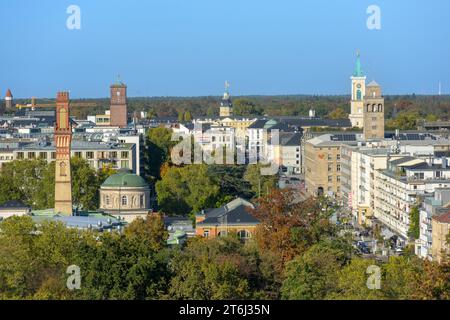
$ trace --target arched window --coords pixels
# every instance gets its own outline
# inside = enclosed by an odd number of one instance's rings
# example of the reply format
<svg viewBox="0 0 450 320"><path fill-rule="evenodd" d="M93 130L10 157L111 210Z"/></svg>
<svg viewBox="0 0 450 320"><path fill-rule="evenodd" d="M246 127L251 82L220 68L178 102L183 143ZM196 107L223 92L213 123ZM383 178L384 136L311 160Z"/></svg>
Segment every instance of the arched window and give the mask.
<svg viewBox="0 0 450 320"><path fill-rule="evenodd" d="M129 205L128 204L128 197L126 196L122 196L121 202L123 206Z"/></svg>
<svg viewBox="0 0 450 320"><path fill-rule="evenodd" d="M372 112L376 112L377 111L377 107L376 104L373 104L372 107Z"/></svg>
<svg viewBox="0 0 450 320"><path fill-rule="evenodd" d="M369 104L367 104L366 108L367 112L368 112L372 111L369 109L371 109L371 105Z"/></svg>
<svg viewBox="0 0 450 320"><path fill-rule="evenodd" d="M384 105L380 104L378 106L378 112L383 112L383 106Z"/></svg>
<svg viewBox="0 0 450 320"><path fill-rule="evenodd" d="M357 90L357 100L362 100L362 94L361 90Z"/></svg>
<svg viewBox="0 0 450 320"><path fill-rule="evenodd" d="M145 208L145 199L144 195L140 195L140 206L141 208Z"/></svg>

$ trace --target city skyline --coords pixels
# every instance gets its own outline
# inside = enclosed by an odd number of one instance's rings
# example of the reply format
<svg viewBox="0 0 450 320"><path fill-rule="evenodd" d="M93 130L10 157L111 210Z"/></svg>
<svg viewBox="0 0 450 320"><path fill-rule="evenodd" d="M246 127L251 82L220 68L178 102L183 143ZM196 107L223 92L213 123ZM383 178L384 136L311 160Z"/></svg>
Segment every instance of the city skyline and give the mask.
<svg viewBox="0 0 450 320"><path fill-rule="evenodd" d="M266 1L239 3L232 1L227 4L198 1L193 3L180 1L142 3L138 1L101 3L82 0L76 2L24 1L0 4L1 11L7 13L0 22L0 34L8 49L0 53L2 76L0 80L1 93L11 88L14 98L53 97L56 90L69 90L74 98L102 98L108 95L107 87L120 75L129 88L129 97L196 96L221 96L224 80L231 81L231 95L349 95L348 80L353 70L356 51L361 51L362 66L369 79L382 83L385 94L438 94L440 82L443 94L450 92L449 60L450 48L444 41L448 37L450 4L445 1L422 3L418 1L398 1L394 4L384 0L375 3L381 9L381 30L368 30L366 23L369 16L365 10L374 3L368 1L331 3L327 1L286 2L281 6ZM72 4L79 6L81 13L81 30L71 30L66 27L67 9Z"/></svg>

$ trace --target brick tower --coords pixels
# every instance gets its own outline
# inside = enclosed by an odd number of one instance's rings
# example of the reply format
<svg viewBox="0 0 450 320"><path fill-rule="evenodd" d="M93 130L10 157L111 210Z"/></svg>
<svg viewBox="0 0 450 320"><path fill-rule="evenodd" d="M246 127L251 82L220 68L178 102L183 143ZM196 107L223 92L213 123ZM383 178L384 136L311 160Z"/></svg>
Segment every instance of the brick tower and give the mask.
<svg viewBox="0 0 450 320"><path fill-rule="evenodd" d="M11 111L13 108L13 97L10 89L8 89L5 96L5 107L6 111Z"/></svg>
<svg viewBox="0 0 450 320"><path fill-rule="evenodd" d="M57 94L56 107L56 121L54 134L56 149L55 176L55 213L68 216L72 216L72 195L70 157L72 134L71 126L69 116L69 92L60 92Z"/></svg>
<svg viewBox="0 0 450 320"><path fill-rule="evenodd" d="M110 90L111 94L110 117L110 125L117 127L127 127L127 86L123 83L118 80L115 84L111 85Z"/></svg>

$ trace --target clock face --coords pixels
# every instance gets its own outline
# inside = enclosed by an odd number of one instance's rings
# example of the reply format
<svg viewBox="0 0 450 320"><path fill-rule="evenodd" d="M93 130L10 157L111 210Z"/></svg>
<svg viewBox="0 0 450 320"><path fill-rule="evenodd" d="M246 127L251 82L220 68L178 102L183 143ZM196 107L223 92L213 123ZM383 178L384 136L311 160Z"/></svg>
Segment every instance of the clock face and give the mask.
<svg viewBox="0 0 450 320"><path fill-rule="evenodd" d="M357 87L359 90L361 88L361 84L358 84Z"/></svg>

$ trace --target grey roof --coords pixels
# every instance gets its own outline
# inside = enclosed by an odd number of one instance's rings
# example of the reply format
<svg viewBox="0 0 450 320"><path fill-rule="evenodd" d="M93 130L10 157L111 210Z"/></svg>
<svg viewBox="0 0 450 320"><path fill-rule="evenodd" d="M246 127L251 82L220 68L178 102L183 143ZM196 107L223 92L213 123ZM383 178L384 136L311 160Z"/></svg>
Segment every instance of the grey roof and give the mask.
<svg viewBox="0 0 450 320"><path fill-rule="evenodd" d="M22 202L14 200L13 200L5 202L1 205L0 206L0 210L4 210L13 209L15 210L20 209L29 209L29 207L22 203Z"/></svg>
<svg viewBox="0 0 450 320"><path fill-rule="evenodd" d="M307 127L325 127L346 128L350 128L352 127L351 123L349 119L324 119L318 118L300 117L283 116L279 117L274 117L274 119L283 123L286 123L290 125L300 127L298 128Z"/></svg>
<svg viewBox="0 0 450 320"><path fill-rule="evenodd" d="M64 223L67 227L71 228L84 229L91 229L100 231L108 229L112 229L119 226L123 226L125 222L120 221L116 218L112 216L107 215L99 216L93 216L89 215L83 216L63 216L55 215L53 216L32 216L33 221L39 223L45 221L49 221L60 222Z"/></svg>
<svg viewBox="0 0 450 320"><path fill-rule="evenodd" d="M263 119L265 120L258 119L260 120L257 120L251 124L248 128L249 129L264 129L264 127L266 123L268 120Z"/></svg>
<svg viewBox="0 0 450 320"><path fill-rule="evenodd" d="M279 144L283 146L300 146L301 143L302 133L298 132L280 132L279 135ZM272 143L271 138L269 138L269 143Z"/></svg>
<svg viewBox="0 0 450 320"><path fill-rule="evenodd" d="M197 223L197 225L212 225L225 224L232 225L255 224L259 224L259 221L248 212L248 209L252 209L255 207L251 203L241 198L237 198L224 206L213 210L207 213L206 213L204 221Z"/></svg>
<svg viewBox="0 0 450 320"><path fill-rule="evenodd" d="M415 160L419 160L417 158L410 156L404 156L406 157L402 157L402 158L390 161L390 164L396 166L400 165L407 162Z"/></svg>

